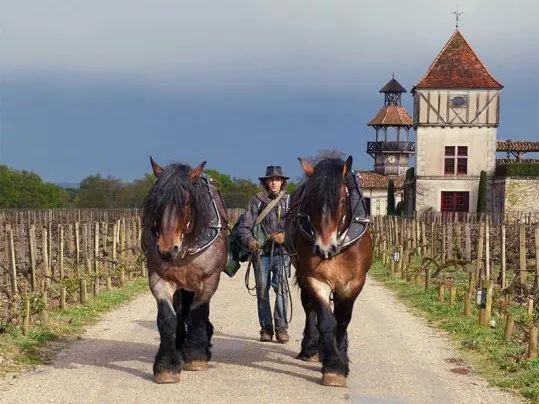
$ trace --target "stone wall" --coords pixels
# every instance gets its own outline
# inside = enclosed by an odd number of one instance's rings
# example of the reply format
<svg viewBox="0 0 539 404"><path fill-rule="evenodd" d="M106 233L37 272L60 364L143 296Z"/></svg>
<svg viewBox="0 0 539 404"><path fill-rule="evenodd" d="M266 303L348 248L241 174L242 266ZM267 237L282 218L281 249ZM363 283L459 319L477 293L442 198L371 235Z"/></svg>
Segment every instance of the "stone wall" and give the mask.
<svg viewBox="0 0 539 404"><path fill-rule="evenodd" d="M493 184L493 212L495 216L503 217L503 215L508 215L514 217L519 216L523 213L539 213L539 178L513 177L506 178L496 179Z"/></svg>

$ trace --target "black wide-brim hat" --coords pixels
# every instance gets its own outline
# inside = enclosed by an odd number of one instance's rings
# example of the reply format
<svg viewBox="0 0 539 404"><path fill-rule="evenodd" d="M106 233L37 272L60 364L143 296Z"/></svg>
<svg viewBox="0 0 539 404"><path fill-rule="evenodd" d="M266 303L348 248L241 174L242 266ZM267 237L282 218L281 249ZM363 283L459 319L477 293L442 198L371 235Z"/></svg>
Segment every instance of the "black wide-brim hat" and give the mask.
<svg viewBox="0 0 539 404"><path fill-rule="evenodd" d="M259 180L262 181L268 178L275 177L279 177L285 180L289 180L289 177L284 176L282 170L281 166L267 166L265 176L261 177L259 177Z"/></svg>

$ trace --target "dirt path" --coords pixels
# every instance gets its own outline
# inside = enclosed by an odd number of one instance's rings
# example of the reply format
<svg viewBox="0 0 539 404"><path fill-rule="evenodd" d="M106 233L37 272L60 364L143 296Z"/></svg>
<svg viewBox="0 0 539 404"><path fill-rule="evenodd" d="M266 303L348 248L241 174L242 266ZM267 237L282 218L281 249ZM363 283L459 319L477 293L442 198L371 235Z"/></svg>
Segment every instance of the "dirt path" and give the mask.
<svg viewBox="0 0 539 404"><path fill-rule="evenodd" d="M156 402L221 403L328 403L338 402L371 403L512 403L519 401L507 394L488 387L486 382L476 376L455 373L462 365L453 359L459 356L444 337L410 314L384 289L370 278L357 303L350 329L350 356L353 362L347 388L330 388L319 385L319 365L294 360L299 348L304 316L298 300L299 291L294 290L295 312L290 331L292 338L287 345L259 342L255 299L246 294L241 273L232 281L223 274L220 287L212 303L212 320L216 329L211 367L207 372L182 372L182 383L174 385L157 385L152 382L151 368L158 342L155 320L156 308L152 295L147 294L128 305L106 315L102 321L90 329L83 338L61 351L54 362L14 379L0 380L0 403L151 403Z"/></svg>

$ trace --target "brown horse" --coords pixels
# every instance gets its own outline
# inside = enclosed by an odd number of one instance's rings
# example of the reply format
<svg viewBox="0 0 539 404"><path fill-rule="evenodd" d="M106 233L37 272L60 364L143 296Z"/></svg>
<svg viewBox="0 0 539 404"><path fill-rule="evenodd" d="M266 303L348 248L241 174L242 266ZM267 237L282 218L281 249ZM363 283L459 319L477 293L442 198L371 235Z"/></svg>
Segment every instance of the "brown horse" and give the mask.
<svg viewBox="0 0 539 404"><path fill-rule="evenodd" d="M296 271L297 281L301 291L301 299L306 315L306 321L299 359L310 361L322 361L322 384L332 386L345 386L349 369L347 328L352 316L353 305L365 283L367 273L372 262L372 243L370 235L367 231L355 241L348 245L344 242L347 230L353 220L350 205L351 184L355 184L351 170L352 156L345 162L339 159L326 159L314 166L310 162L299 159L306 176L305 183L294 191L291 197L291 210L287 216L287 247L290 251ZM330 303L333 299L333 311Z"/></svg>
<svg viewBox="0 0 539 404"><path fill-rule="evenodd" d="M228 252L226 210L220 194L202 174L205 162L193 169L186 165L172 164L163 169L150 157L154 174L157 178L146 199L143 212L142 247L147 259L149 282L150 289L157 302L157 324L160 335L160 345L153 364L154 382L159 383L174 383L179 381L182 368L186 370L205 370L211 356L210 347L213 328L209 320L209 303L219 284L220 272L225 268Z"/></svg>

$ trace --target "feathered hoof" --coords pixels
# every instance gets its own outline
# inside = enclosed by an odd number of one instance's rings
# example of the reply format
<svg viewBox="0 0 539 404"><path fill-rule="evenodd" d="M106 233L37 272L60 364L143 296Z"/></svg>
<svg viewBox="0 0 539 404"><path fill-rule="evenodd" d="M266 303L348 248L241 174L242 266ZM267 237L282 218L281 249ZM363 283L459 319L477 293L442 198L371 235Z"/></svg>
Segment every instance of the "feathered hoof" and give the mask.
<svg viewBox="0 0 539 404"><path fill-rule="evenodd" d="M346 376L342 375L343 374L331 373L324 373L322 377L321 384L325 386L341 387L345 387L346 385Z"/></svg>
<svg viewBox="0 0 539 404"><path fill-rule="evenodd" d="M318 353L311 356L299 355L298 354L297 359L307 362L320 362L320 357Z"/></svg>
<svg viewBox="0 0 539 404"><path fill-rule="evenodd" d="M207 361L197 360L192 360L194 361L186 362L184 364L184 370L189 371L200 371L207 370L208 368L208 363Z"/></svg>
<svg viewBox="0 0 539 404"><path fill-rule="evenodd" d="M176 383L180 382L180 373L174 372L165 371L157 374L154 374L154 382L158 384L165 384Z"/></svg>

